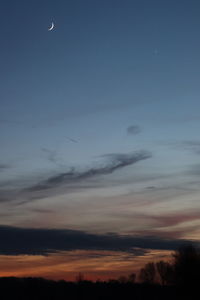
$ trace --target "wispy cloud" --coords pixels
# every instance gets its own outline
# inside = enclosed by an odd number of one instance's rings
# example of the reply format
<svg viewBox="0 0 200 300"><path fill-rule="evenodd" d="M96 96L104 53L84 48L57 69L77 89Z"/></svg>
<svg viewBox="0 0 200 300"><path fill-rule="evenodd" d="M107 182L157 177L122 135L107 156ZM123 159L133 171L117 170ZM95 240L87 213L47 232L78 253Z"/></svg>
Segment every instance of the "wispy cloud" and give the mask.
<svg viewBox="0 0 200 300"><path fill-rule="evenodd" d="M186 140L177 142L172 142L169 144L173 147L178 148L176 149L186 150L199 155L200 153L200 141L198 140Z"/></svg>
<svg viewBox="0 0 200 300"><path fill-rule="evenodd" d="M132 125L128 127L127 130L127 134L130 135L135 135L140 133L141 132L141 128L137 125Z"/></svg>
<svg viewBox="0 0 200 300"><path fill-rule="evenodd" d="M4 119L0 119L0 124L6 124L19 125L23 125L23 122L19 121Z"/></svg>
<svg viewBox="0 0 200 300"><path fill-rule="evenodd" d="M182 143L183 149L189 150L193 152L194 153L199 155L200 153L200 141L196 140L189 140L187 141L183 141Z"/></svg>
<svg viewBox="0 0 200 300"><path fill-rule="evenodd" d="M148 159L152 156L150 152L146 151L141 151L125 154L106 154L101 156L104 160L96 166L89 168L85 170L79 170L72 168L68 171L55 174L57 175L48 176L47 179L42 179L35 184L30 184L26 187L13 190L6 190L2 188L0 191L0 202L4 202L16 200L18 202L22 203L48 197L55 195L62 194L69 192L75 191L80 188L94 188L97 184L95 179L95 183L91 180L98 178L103 175L107 175L111 174L116 171L128 166L132 165L140 161Z"/></svg>
<svg viewBox="0 0 200 300"><path fill-rule="evenodd" d="M198 220L200 220L200 213L199 211L191 212L189 210L189 212L182 214L184 213L180 214L182 213L174 214L176 213L169 215L161 215L151 216L152 219L158 222L159 222L159 227L167 227L174 226L187 222Z"/></svg>
<svg viewBox="0 0 200 300"><path fill-rule="evenodd" d="M0 226L0 240L4 242L1 244L0 253L2 255L20 255L24 254L31 255L47 255L51 253L55 253L60 251L79 250L99 250L118 251L122 251L135 254L136 256L144 255L148 249L171 250L177 249L181 244L189 242L185 240L167 239L151 237L127 236L112 234L107 234L101 235L89 233L83 231L62 229L45 229L23 228L4 226Z"/></svg>
<svg viewBox="0 0 200 300"><path fill-rule="evenodd" d="M190 166L189 167L186 172L186 174L191 175L198 176L199 178L200 174L200 164L194 164ZM197 183L196 181L195 183Z"/></svg>
<svg viewBox="0 0 200 300"><path fill-rule="evenodd" d="M46 156L49 162L53 163L57 165L60 165L61 163L61 159L59 158L57 150L48 149L43 147L42 149L41 147L41 150Z"/></svg>
<svg viewBox="0 0 200 300"><path fill-rule="evenodd" d="M67 140L73 142L74 143L78 143L78 140L68 137L66 137Z"/></svg>
<svg viewBox="0 0 200 300"><path fill-rule="evenodd" d="M0 171L3 171L10 168L10 165L6 164L1 164L0 162Z"/></svg>
<svg viewBox="0 0 200 300"><path fill-rule="evenodd" d="M66 185L71 183L75 183L92 178L102 175L110 174L117 170L136 163L139 161L144 160L151 157L150 153L146 151L139 151L141 152L136 152L129 154L107 154L101 156L107 159L106 163L102 166L98 167L94 167L84 171L79 171L72 169L67 172L58 174L54 176L50 177L42 182L32 186L27 189L30 191L35 191L49 189L56 187L60 185Z"/></svg>

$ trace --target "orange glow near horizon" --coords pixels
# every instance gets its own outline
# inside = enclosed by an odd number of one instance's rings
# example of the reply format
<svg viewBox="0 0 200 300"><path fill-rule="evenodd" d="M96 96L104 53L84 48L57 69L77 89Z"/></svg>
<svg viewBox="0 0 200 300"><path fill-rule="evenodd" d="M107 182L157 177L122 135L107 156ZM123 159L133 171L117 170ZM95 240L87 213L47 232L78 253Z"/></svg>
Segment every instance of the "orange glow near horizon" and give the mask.
<svg viewBox="0 0 200 300"><path fill-rule="evenodd" d="M170 260L171 256L171 251L165 250L149 250L145 255L139 256L135 256L129 253L109 251L85 251L78 250L74 251L71 251L54 254L47 256L31 256L27 255L13 256L0 256L0 277L8 277L12 276L17 277L42 277L50 279L59 280L63 279L66 280L74 280L79 272L83 273L85 279L92 280L100 279L101 280L115 279L121 276L128 275L134 272L137 273L144 264L151 261L156 262L160 260Z"/></svg>

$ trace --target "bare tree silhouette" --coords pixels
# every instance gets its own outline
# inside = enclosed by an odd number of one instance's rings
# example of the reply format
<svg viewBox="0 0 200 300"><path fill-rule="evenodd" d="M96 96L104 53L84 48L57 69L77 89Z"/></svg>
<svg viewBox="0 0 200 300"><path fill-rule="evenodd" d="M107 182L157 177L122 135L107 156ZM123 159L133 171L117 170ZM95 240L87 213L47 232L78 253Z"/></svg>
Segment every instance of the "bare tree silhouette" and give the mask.
<svg viewBox="0 0 200 300"><path fill-rule="evenodd" d="M199 249L198 249L191 245L187 245L178 249L173 256L174 258L174 266L175 284L183 287L188 286L198 286L200 283L200 254Z"/></svg>
<svg viewBox="0 0 200 300"><path fill-rule="evenodd" d="M160 261L156 263L156 266L157 270L160 280L161 284L164 285L171 284L173 283L174 271L174 267L169 263L164 261Z"/></svg>
<svg viewBox="0 0 200 300"><path fill-rule="evenodd" d="M83 273L79 272L75 279L77 280L75 281L79 283L85 280L84 275Z"/></svg>
<svg viewBox="0 0 200 300"><path fill-rule="evenodd" d="M154 263L147 263L140 271L139 278L141 282L151 284L155 283L156 270L155 265Z"/></svg>
<svg viewBox="0 0 200 300"><path fill-rule="evenodd" d="M131 273L128 278L129 282L134 283L135 283L136 279L136 274L135 273Z"/></svg>

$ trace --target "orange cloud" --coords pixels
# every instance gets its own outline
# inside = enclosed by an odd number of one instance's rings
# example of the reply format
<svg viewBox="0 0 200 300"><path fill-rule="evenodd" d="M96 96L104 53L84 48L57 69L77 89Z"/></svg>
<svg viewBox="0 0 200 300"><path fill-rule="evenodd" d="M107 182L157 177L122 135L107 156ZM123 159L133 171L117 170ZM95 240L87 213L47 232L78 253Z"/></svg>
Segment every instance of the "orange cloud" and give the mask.
<svg viewBox="0 0 200 300"><path fill-rule="evenodd" d="M143 265L149 261L157 261L162 259L169 260L171 255L171 251L165 250L149 250L145 255L136 257L132 254L122 252L106 251L94 251L79 250L75 251L69 251L50 255L45 257L41 256L20 255L18 256L0 256L0 276L9 276L24 277L28 276L41 277L58 280L59 279L74 280L77 274L80 272L84 274L86 279L95 280L99 279L106 280L110 278L116 278L122 275L127 275L133 272L137 272Z"/></svg>

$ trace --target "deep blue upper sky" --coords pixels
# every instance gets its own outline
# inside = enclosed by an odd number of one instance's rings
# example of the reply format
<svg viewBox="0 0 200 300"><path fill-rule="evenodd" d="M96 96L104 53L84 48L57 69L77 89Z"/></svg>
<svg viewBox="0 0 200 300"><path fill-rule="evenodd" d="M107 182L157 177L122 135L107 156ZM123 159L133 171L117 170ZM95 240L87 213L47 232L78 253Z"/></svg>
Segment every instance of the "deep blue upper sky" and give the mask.
<svg viewBox="0 0 200 300"><path fill-rule="evenodd" d="M197 209L199 196L198 179L200 172L199 162L200 144L199 138L200 104L199 80L200 76L200 1L191 0L156 0L102 0L56 1L22 0L14 1L2 0L0 10L0 37L1 41L0 70L0 136L1 140L0 157L0 176L2 209L7 213L3 221L6 224L51 226L49 218L46 222L32 211L32 224L24 214L35 206L51 206L56 215L54 226L64 226L74 228L88 228L89 208L93 209L91 223L95 225L93 229L103 231L125 231L140 226L136 224L130 225L124 215L118 216L119 211L130 212L139 200L151 203L151 207L137 212L138 214L159 211L166 214L173 208L176 214L179 209ZM24 209L12 208L19 199L29 203ZM73 220L62 217L64 210L73 216ZM162 205L152 208L152 201L162 201ZM78 211L86 209L85 216L78 219ZM54 30L48 31L52 21L56 24ZM150 225L140 218L142 228ZM37 189L45 186L45 194ZM139 152L135 164L135 151ZM110 215L106 217L105 212L108 208Z"/></svg>

